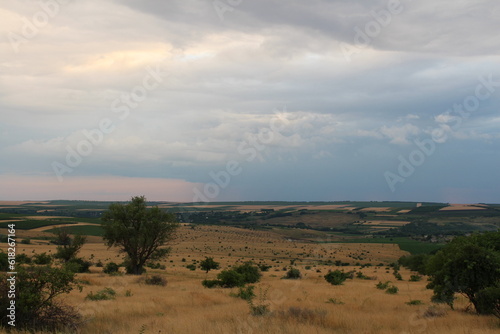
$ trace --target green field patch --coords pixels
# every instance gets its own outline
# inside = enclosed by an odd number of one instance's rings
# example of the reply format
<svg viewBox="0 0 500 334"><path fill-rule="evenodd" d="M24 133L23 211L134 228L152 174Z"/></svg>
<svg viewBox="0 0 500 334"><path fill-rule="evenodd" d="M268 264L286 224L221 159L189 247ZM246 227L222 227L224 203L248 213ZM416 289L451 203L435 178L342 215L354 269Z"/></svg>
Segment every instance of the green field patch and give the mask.
<svg viewBox="0 0 500 334"><path fill-rule="evenodd" d="M23 230L27 230L42 227L54 225L58 225L62 222L60 221L44 220L20 220L22 221L15 222L15 228L18 229ZM0 224L0 228L7 228L8 225L14 223L12 222L1 222ZM68 221L63 223L69 224L73 224L76 222L72 222Z"/></svg>
<svg viewBox="0 0 500 334"><path fill-rule="evenodd" d="M411 239L403 237L397 237L393 238L358 238L348 239L340 241L333 243L366 243L389 244L397 244L401 250L406 251L412 254L427 254L439 249L444 245L441 244L429 243Z"/></svg>
<svg viewBox="0 0 500 334"><path fill-rule="evenodd" d="M104 232L104 231L101 226L91 225L81 225L77 226L70 226L66 227L66 228L70 234L78 234L92 236L102 236ZM56 229L51 229L45 232L54 232L58 229L54 228Z"/></svg>

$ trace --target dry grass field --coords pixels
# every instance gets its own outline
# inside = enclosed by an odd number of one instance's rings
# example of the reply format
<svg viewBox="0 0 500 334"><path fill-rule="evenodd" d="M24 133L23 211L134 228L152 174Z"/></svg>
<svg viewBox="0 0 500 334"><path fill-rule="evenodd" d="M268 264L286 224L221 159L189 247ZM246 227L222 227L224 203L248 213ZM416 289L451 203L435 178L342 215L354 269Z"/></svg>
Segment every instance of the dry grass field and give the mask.
<svg viewBox="0 0 500 334"><path fill-rule="evenodd" d="M392 333L396 334L425 333L491 334L500 332L499 320L493 317L479 316L464 311L467 305L464 299L459 299L455 311L443 306L434 307L430 301L431 291L425 288L426 281L408 282L411 272L401 269L404 281L397 281L386 266L375 266L380 263L390 263L406 253L393 244L316 244L291 241L273 232L255 231L229 227L209 226L185 226L180 229L169 258L165 262L166 270L148 270L147 275L160 274L169 281L165 287L145 285L142 278L126 275L110 276L102 273L102 268L92 267L91 273L77 275L83 286L82 292L75 290L61 299L76 307L84 317L85 321L79 332L83 334L178 333L201 333L205 334L236 333L291 334L298 333ZM268 304L271 313L264 316L251 316L249 305L243 300L229 295L237 289L205 288L200 283L204 278L215 278L219 270L211 271L207 274L199 269L190 271L185 265L201 260L211 255L223 268L249 260L266 263L273 266L256 285L256 303ZM339 286L332 286L322 278L329 270L338 268L324 263L329 260L340 260L354 264L361 255L364 263L370 262L374 266L362 268L351 265L341 269L361 271L373 280L354 278ZM115 249L107 249L99 237L90 237L79 255L96 261L121 263L122 255ZM95 301L85 300L86 294L110 287L118 293L115 300ZM32 244L19 246L17 251L30 254L55 251L55 245ZM281 280L293 259L304 277L298 280ZM399 294L391 295L374 287L380 281L390 281L399 288ZM47 232L19 231L19 237L40 236ZM411 300L421 300L424 305L406 305Z"/></svg>

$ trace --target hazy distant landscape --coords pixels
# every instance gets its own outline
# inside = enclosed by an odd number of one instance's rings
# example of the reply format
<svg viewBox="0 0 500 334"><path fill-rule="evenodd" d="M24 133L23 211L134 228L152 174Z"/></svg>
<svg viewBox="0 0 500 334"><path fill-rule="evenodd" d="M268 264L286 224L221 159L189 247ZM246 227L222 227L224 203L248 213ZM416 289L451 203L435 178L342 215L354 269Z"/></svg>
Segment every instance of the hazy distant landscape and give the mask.
<svg viewBox="0 0 500 334"><path fill-rule="evenodd" d="M54 233L61 227L71 233L89 235L79 254L90 263L89 272L76 275L82 290L75 289L62 299L76 308L84 320L78 333L143 333L176 332L201 333L328 333L333 330L342 333L450 333L468 330L472 333L497 333L499 324L494 316L477 316L464 310L468 303L464 297L457 296L454 310L431 302L431 291L425 288L426 280L416 272L396 264L402 256L435 253L456 236L468 235L473 232L497 231L500 226L500 204L464 204L397 202L240 202L192 203L149 202L148 206L157 206L163 210L174 213L181 225L172 243L170 256L152 266L140 277L123 274L123 267L114 275L102 272L109 261L121 265L125 258L117 249L105 247L102 237L101 216L112 202L80 201L5 202L0 202L0 227L6 231L8 224L16 223L19 253L35 258L41 254L55 254ZM202 280L214 278L222 271L248 262L260 266L262 276L254 290L259 301L267 306L272 314L261 317L250 315L247 302L237 297L238 288L207 288L202 286ZM337 268L354 276L339 286L331 286L322 277ZM220 264L220 268L206 272L199 267L205 257L211 257ZM110 288L114 294L110 300L92 301L88 296ZM376 288L377 283L389 282L399 290L393 296ZM144 280L156 276L165 278L166 286L147 285ZM301 278L294 280L281 279L293 268L300 271ZM2 242L6 242L6 235L1 235Z"/></svg>

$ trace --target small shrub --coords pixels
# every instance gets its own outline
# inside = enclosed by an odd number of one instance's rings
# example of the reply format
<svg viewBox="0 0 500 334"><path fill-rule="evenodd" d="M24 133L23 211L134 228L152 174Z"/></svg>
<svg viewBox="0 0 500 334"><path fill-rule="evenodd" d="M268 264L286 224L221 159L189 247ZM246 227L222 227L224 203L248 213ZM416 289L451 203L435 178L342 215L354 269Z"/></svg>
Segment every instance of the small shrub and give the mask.
<svg viewBox="0 0 500 334"><path fill-rule="evenodd" d="M44 252L44 253L39 254L35 254L32 259L32 261L34 264L41 265L47 265L51 264L52 260L52 257Z"/></svg>
<svg viewBox="0 0 500 334"><path fill-rule="evenodd" d="M125 296L126 297L131 297L133 295L131 290L129 288L127 291L126 289Z"/></svg>
<svg viewBox="0 0 500 334"><path fill-rule="evenodd" d="M391 294L397 294L399 290L398 287L394 286L391 286L386 289L386 293Z"/></svg>
<svg viewBox="0 0 500 334"><path fill-rule="evenodd" d="M325 280L331 284L334 285L340 285L348 278L348 274L345 273L345 272L338 270L334 270L336 271L331 271L324 276Z"/></svg>
<svg viewBox="0 0 500 334"><path fill-rule="evenodd" d="M266 315L270 313L269 307L269 303L266 301L267 297L268 288L265 289L259 288L258 304L254 304L254 298L247 300L248 304L249 304L250 310L251 315L256 316L262 316Z"/></svg>
<svg viewBox="0 0 500 334"><path fill-rule="evenodd" d="M398 271L394 271L393 274L396 279L400 281L403 280L401 275Z"/></svg>
<svg viewBox="0 0 500 334"><path fill-rule="evenodd" d="M302 276L299 269L295 268L291 268L286 274L283 278L286 279L300 279Z"/></svg>
<svg viewBox="0 0 500 334"><path fill-rule="evenodd" d="M376 288L382 290L383 290L387 289L389 285L392 282L388 281L384 283L380 282L377 285L376 283Z"/></svg>
<svg viewBox="0 0 500 334"><path fill-rule="evenodd" d="M371 278L365 275L364 274L363 272L359 271L356 274L356 278L368 280Z"/></svg>
<svg viewBox="0 0 500 334"><path fill-rule="evenodd" d="M148 262L146 265L148 268L155 269L165 270L166 268L166 266L158 262L154 263L155 262Z"/></svg>
<svg viewBox="0 0 500 334"><path fill-rule="evenodd" d="M410 281L413 282L421 281L422 277L423 276L417 275L411 275L410 277Z"/></svg>
<svg viewBox="0 0 500 334"><path fill-rule="evenodd" d="M112 288L106 287L105 289L101 290L94 294L92 291L85 297L86 300L97 301L104 300L108 300L115 299L116 293Z"/></svg>
<svg viewBox="0 0 500 334"><path fill-rule="evenodd" d="M103 267L104 266L101 260L100 260L96 263L96 267Z"/></svg>
<svg viewBox="0 0 500 334"><path fill-rule="evenodd" d="M271 265L263 264L259 264L258 268L259 266L259 268L262 272L266 272L269 271L270 267L271 269L272 267Z"/></svg>
<svg viewBox="0 0 500 334"><path fill-rule="evenodd" d="M411 300L408 302L405 303L408 305L421 305L424 303L420 300Z"/></svg>
<svg viewBox="0 0 500 334"><path fill-rule="evenodd" d="M195 271L196 269L196 265L194 264L188 264L190 265L186 265L186 268L192 271Z"/></svg>
<svg viewBox="0 0 500 334"><path fill-rule="evenodd" d="M238 293L231 295L233 296L250 302L256 295L255 296L254 290L255 286L248 286L244 287L239 287Z"/></svg>
<svg viewBox="0 0 500 334"><path fill-rule="evenodd" d="M145 278L144 282L148 285L165 286L167 285L167 281L163 276L157 275L153 275Z"/></svg>
<svg viewBox="0 0 500 334"><path fill-rule="evenodd" d="M64 264L64 267L73 272L78 273L87 273L91 271L89 270L92 263L81 258L73 258Z"/></svg>
<svg viewBox="0 0 500 334"><path fill-rule="evenodd" d="M103 270L104 273L109 274L115 274L119 273L119 265L114 262L110 262L108 263L107 263Z"/></svg>
<svg viewBox="0 0 500 334"><path fill-rule="evenodd" d="M217 280L203 280L202 283L203 286L207 288L213 288L219 286L221 286L221 281Z"/></svg>
<svg viewBox="0 0 500 334"><path fill-rule="evenodd" d="M19 253L21 254L17 254L15 258L16 259L16 263L21 264L29 264L33 261L32 260L29 256L24 253Z"/></svg>
<svg viewBox="0 0 500 334"><path fill-rule="evenodd" d="M326 303L329 303L337 305L342 305L345 303L335 298L329 298Z"/></svg>

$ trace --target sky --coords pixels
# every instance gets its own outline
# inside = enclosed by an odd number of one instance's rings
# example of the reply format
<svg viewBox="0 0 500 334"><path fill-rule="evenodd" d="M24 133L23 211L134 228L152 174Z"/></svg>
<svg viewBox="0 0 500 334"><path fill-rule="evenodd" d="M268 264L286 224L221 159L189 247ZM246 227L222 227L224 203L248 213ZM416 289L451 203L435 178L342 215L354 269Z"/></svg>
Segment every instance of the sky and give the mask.
<svg viewBox="0 0 500 334"><path fill-rule="evenodd" d="M3 1L0 7L0 200L126 200L144 194L149 200L189 202L210 201L322 201L348 200L379 201L428 201L458 203L500 203L500 42L500 2L493 0L307 0L142 0L37 0Z"/></svg>

